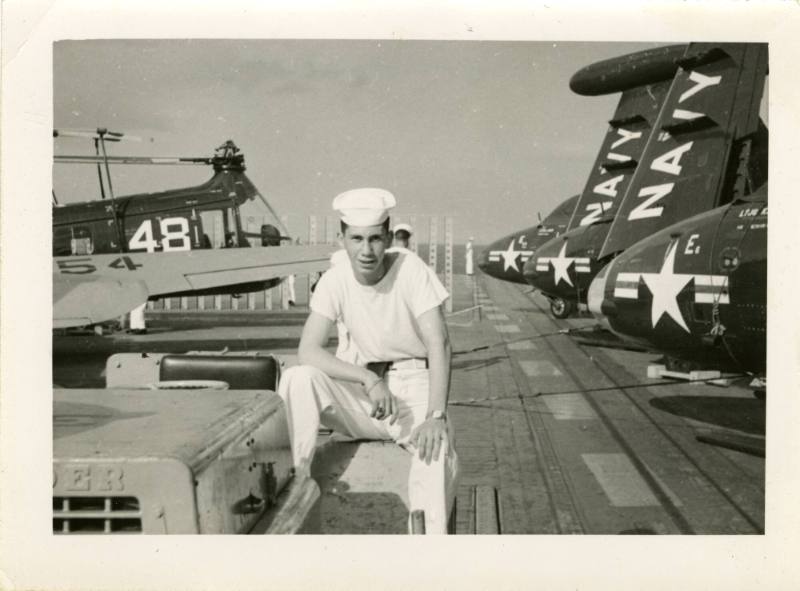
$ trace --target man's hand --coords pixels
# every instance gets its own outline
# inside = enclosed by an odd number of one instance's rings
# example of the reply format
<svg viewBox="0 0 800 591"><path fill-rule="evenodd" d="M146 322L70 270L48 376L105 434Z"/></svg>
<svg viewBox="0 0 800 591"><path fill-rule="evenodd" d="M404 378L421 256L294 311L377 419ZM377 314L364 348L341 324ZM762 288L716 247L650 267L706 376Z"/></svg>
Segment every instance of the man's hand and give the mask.
<svg viewBox="0 0 800 591"><path fill-rule="evenodd" d="M448 437L445 419L439 419L429 418L424 422L417 426L411 434L410 441L415 445L419 452L419 458L424 460L426 464L430 464L431 460L438 461L443 441Z"/></svg>
<svg viewBox="0 0 800 591"><path fill-rule="evenodd" d="M383 420L389 416L389 424L391 425L395 423L398 417L398 405L396 399L389 389L385 381L379 378L375 383L368 388L368 396L372 403L372 408L370 416L379 420Z"/></svg>

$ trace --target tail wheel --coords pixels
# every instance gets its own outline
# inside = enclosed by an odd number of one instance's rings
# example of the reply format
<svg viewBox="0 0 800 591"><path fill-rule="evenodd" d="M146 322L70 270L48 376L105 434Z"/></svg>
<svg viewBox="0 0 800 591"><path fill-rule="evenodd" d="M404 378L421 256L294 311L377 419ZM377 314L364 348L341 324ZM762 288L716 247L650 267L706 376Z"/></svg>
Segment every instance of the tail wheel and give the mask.
<svg viewBox="0 0 800 591"><path fill-rule="evenodd" d="M564 319L571 315L574 310L575 306L573 302L559 298L552 298L550 301L550 309L553 316L559 319Z"/></svg>

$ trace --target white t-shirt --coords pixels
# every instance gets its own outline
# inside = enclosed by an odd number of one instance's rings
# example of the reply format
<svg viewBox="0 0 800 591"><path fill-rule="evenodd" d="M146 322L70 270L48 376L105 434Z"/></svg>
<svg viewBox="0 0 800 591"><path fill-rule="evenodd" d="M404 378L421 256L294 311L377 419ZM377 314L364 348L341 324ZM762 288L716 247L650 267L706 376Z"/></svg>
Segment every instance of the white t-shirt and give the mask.
<svg viewBox="0 0 800 591"><path fill-rule="evenodd" d="M350 336L340 317L336 322L338 342L337 348L335 356L344 361L357 365L365 365L359 355L357 347ZM346 250L342 249L333 253L330 258L330 266L343 265L350 266L350 260Z"/></svg>
<svg viewBox="0 0 800 591"><path fill-rule="evenodd" d="M310 308L315 312L335 322L341 319L357 348L360 362L397 360L411 357L422 358L427 356L416 319L424 313L440 305L449 295L431 269L415 254L405 249L398 248L387 251L398 258L381 281L372 286L361 285L355 278L351 264L334 264L321 278L311 299Z"/></svg>
<svg viewBox="0 0 800 591"><path fill-rule="evenodd" d="M330 259L330 263L331 267L343 264L350 264L350 261L346 249L341 249L336 251L331 255Z"/></svg>

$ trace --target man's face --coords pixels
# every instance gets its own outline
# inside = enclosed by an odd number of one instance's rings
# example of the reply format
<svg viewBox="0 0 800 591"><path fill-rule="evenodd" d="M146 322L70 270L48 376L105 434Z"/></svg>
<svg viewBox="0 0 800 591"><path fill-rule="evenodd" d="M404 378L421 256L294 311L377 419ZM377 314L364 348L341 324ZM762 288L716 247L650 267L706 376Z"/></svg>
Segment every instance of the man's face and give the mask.
<svg viewBox="0 0 800 591"><path fill-rule="evenodd" d="M343 238L343 244L349 256L354 272L368 282L379 280L383 274L383 260L389 244L389 235L382 224L377 225L360 227L348 226L345 230Z"/></svg>

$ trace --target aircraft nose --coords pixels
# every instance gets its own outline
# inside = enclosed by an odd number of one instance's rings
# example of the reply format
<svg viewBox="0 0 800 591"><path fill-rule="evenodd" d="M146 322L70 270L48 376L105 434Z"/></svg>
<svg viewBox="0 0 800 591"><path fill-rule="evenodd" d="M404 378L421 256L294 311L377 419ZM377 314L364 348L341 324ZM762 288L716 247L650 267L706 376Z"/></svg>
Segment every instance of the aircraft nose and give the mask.
<svg viewBox="0 0 800 591"><path fill-rule="evenodd" d="M537 259L534 255L529 258L524 265L522 270L523 276L528 283L532 283L538 275L536 268L537 264Z"/></svg>
<svg viewBox="0 0 800 591"><path fill-rule="evenodd" d="M484 272L488 273L490 265L489 257L489 253L493 246L490 246L485 249L481 251L477 259L477 265L480 270Z"/></svg>
<svg viewBox="0 0 800 591"><path fill-rule="evenodd" d="M611 310L609 308L613 306L613 302L605 301L605 296L606 286L613 261L601 269L601 270L591 282L587 296L587 302L589 310L598 321L606 328L610 328L607 315Z"/></svg>

